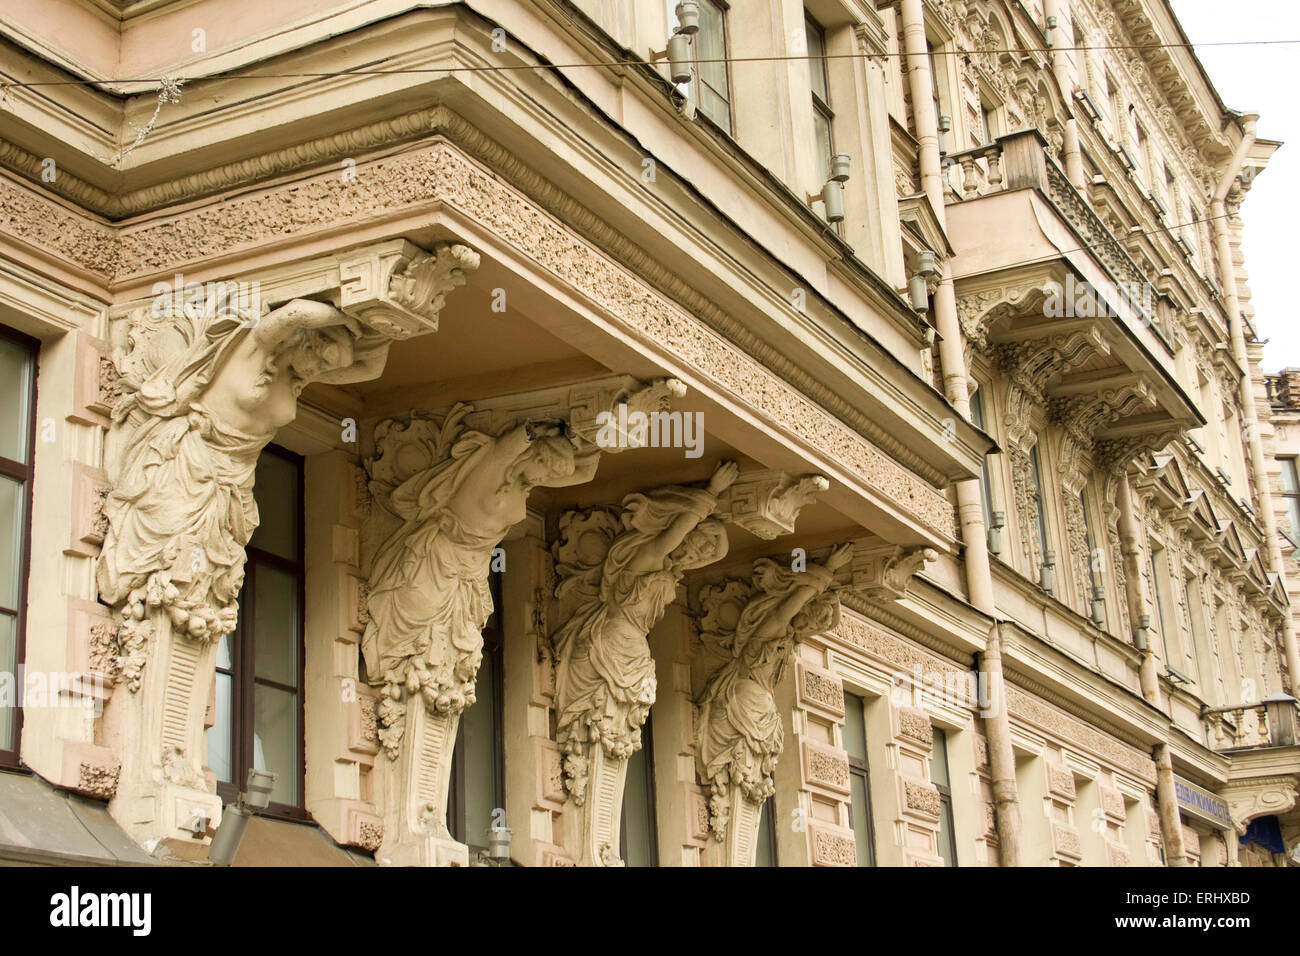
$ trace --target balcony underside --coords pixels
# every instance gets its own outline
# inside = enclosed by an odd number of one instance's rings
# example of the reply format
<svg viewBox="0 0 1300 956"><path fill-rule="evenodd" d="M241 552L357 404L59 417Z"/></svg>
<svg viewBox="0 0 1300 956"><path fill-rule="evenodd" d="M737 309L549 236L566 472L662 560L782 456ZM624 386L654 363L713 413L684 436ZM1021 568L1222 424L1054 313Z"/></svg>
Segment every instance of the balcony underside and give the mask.
<svg viewBox="0 0 1300 956"><path fill-rule="evenodd" d="M1040 372L1047 398L1066 400L1109 393L1117 399L1116 412L1095 432L1098 441L1149 439L1148 447L1157 448L1182 430L1204 424L1198 410L1175 378L1173 350L1161 326L1162 307L1153 288L1123 269L1111 266L1081 236L1078 210L1063 209L1037 188L1027 187L982 196L947 207L948 237L957 253L951 265L963 329L974 347L992 356L1006 356L1008 347L1032 352L1034 346L1050 351ZM1000 222L998 233L989 234L988 222Z"/></svg>

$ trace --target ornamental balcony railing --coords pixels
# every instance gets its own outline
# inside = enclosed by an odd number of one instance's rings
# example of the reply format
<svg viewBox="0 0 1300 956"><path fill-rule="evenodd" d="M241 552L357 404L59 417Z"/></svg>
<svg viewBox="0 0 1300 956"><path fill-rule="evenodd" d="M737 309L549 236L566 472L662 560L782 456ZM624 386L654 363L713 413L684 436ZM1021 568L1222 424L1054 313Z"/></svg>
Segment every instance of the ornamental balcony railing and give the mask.
<svg viewBox="0 0 1300 956"><path fill-rule="evenodd" d="M1300 369L1288 368L1275 375L1266 375L1265 380L1270 404L1274 409L1300 410Z"/></svg>
<svg viewBox="0 0 1300 956"><path fill-rule="evenodd" d="M1270 747L1293 746L1299 744L1300 709L1295 698L1285 695L1277 695L1257 703L1206 709L1204 713L1209 747L1219 751L1226 751Z"/></svg>

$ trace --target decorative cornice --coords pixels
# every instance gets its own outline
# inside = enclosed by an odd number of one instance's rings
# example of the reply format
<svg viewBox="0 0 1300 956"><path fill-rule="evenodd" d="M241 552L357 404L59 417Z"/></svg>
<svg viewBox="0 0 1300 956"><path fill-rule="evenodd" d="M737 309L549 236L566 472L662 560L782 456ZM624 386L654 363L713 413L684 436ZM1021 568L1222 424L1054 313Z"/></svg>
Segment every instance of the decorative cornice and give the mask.
<svg viewBox="0 0 1300 956"><path fill-rule="evenodd" d="M283 241L317 224L374 217L421 202L432 202L445 198L434 152L451 142L492 169L492 175L477 175L474 183L495 194L504 179L605 253L715 329L765 367L776 373L929 484L943 486L944 476L898 438L705 297L660 262L453 111L439 106L354 131L200 174L215 191L261 181L272 174L316 168L326 159L396 142L391 137L434 136L427 148L369 160L367 173L347 183L332 169L294 182L275 185L267 192L235 196L218 204L183 211L163 221L120 227L98 222L48 198L29 185L0 177L0 208L7 210L0 229L20 240L58 255L109 285L276 240ZM938 519L944 536L955 537L955 520ZM472 211L489 198L481 194L460 205ZM536 215L519 211L530 224Z"/></svg>
<svg viewBox="0 0 1300 956"><path fill-rule="evenodd" d="M1116 767L1151 785L1155 784L1155 763L1148 755L1125 742L1121 731L1112 723L1090 714L1087 723L1064 712L1073 704L1041 683L1019 672L1006 670L1006 695L1010 715L1086 750L1106 760Z"/></svg>

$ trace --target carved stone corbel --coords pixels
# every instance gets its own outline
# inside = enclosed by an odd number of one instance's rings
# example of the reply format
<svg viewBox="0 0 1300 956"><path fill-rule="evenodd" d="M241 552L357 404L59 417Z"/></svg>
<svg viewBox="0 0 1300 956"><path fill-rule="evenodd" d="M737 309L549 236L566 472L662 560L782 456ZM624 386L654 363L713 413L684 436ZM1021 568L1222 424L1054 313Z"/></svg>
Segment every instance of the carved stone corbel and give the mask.
<svg viewBox="0 0 1300 956"><path fill-rule="evenodd" d="M706 489L672 486L626 496L621 505L565 513L553 548L558 582L555 592L557 619L562 622L552 636L556 665L556 739L562 753L567 795L564 823L566 850L581 866L617 865L622 799L628 759L641 745L640 729L656 696L655 664L647 643L648 634L661 618L686 571L721 559L728 549L725 525L713 515L720 495L735 481L738 469L730 462L718 466Z"/></svg>
<svg viewBox="0 0 1300 956"><path fill-rule="evenodd" d="M639 445L628 423L635 423L638 416L648 416L658 413L670 413L670 399L686 395L686 386L675 378L659 378L646 385L624 376L613 381L604 381L573 387L569 393L570 427L580 437L610 453L617 453ZM608 438L612 430L613 440Z"/></svg>
<svg viewBox="0 0 1300 956"><path fill-rule="evenodd" d="M1229 782L1220 793L1227 804L1230 816L1238 835L1244 835L1251 820L1259 816L1284 814L1296 806L1300 788L1294 775L1269 775Z"/></svg>
<svg viewBox="0 0 1300 956"><path fill-rule="evenodd" d="M439 243L429 253L405 239L367 247L340 258L340 303L343 310L371 328L396 340L438 331L438 319L448 293L465 282L467 273L479 267L479 255L467 246L456 243Z"/></svg>
<svg viewBox="0 0 1300 956"><path fill-rule="evenodd" d="M811 502L817 494L829 489L829 480L821 475L795 477L778 470L765 470L742 474L731 487L720 495L717 514L723 520L738 525L761 539L770 540L782 535L792 533L800 510Z"/></svg>
<svg viewBox="0 0 1300 956"><path fill-rule="evenodd" d="M699 777L709 789L710 866L754 866L762 804L774 791L772 776L784 745L782 718L775 701L776 687L783 679L799 640L835 628L839 619L839 598L830 589L837 569L849 562L853 549L846 544L832 551L822 563L813 563L798 571L769 558L755 561L751 580L732 579L703 588L699 596L699 626L705 664L713 663L699 702L700 712L696 736L696 763Z"/></svg>
<svg viewBox="0 0 1300 956"><path fill-rule="evenodd" d="M111 489L103 505L107 523L97 576L100 597L118 618L116 668L128 690L111 701L105 719L116 731L123 767L110 812L140 843L175 838L190 842L221 816L221 801L206 785L204 719L218 640L235 627L247 544L259 520L253 495L254 471L260 452L280 428L295 419L297 397L310 382L341 384L379 377L396 326L354 297L355 312L341 311L320 301L296 299L264 314L235 308L156 308L144 303L124 314L127 330L114 357L118 378L106 453ZM443 295L463 279L463 272L431 270L419 265L397 284L401 307L420 312L422 325L402 333L434 330ZM403 270L426 254L408 243L388 244L353 254L351 262L399 245L406 252L392 263ZM463 246L455 256L461 268L471 268L478 258ZM385 275L385 294L393 293L393 277Z"/></svg>
<svg viewBox="0 0 1300 956"><path fill-rule="evenodd" d="M852 589L875 603L886 603L898 600L905 596L912 578L929 563L938 559L938 551L928 547L909 549L893 545L869 545L855 541L852 553L851 573Z"/></svg>

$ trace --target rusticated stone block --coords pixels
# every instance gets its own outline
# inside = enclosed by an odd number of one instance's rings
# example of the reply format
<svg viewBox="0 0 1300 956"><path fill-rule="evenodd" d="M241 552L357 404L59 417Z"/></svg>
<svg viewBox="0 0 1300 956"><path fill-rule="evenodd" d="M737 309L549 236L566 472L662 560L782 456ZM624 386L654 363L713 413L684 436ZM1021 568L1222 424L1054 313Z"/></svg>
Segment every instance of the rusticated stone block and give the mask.
<svg viewBox="0 0 1300 956"><path fill-rule="evenodd" d="M817 668L801 661L796 664L797 674L797 702L801 706L816 710L841 720L845 712L843 681L832 672Z"/></svg>
<svg viewBox="0 0 1300 956"><path fill-rule="evenodd" d="M907 811L937 820L940 816L942 804L939 792L933 785L916 781L903 781L904 806Z"/></svg>
<svg viewBox="0 0 1300 956"><path fill-rule="evenodd" d="M916 708L904 707L897 710L898 733L927 747L932 747L934 736L933 729L929 716L923 711Z"/></svg>
<svg viewBox="0 0 1300 956"><path fill-rule="evenodd" d="M812 865L819 866L853 867L857 865L857 850L853 831L820 822L809 823L809 832L812 855Z"/></svg>
<svg viewBox="0 0 1300 956"><path fill-rule="evenodd" d="M1075 782L1073 773L1067 768L1061 765L1047 764L1047 776L1048 790L1051 795L1064 800L1073 801L1076 796Z"/></svg>

